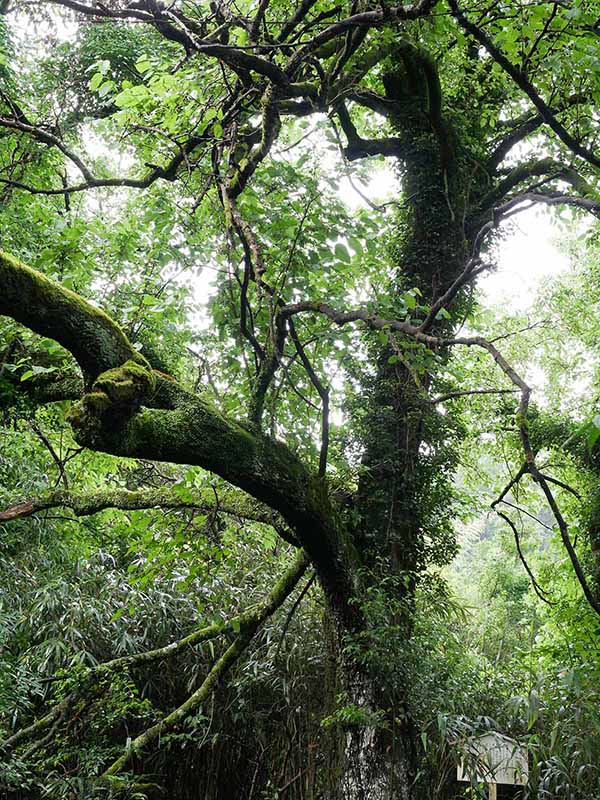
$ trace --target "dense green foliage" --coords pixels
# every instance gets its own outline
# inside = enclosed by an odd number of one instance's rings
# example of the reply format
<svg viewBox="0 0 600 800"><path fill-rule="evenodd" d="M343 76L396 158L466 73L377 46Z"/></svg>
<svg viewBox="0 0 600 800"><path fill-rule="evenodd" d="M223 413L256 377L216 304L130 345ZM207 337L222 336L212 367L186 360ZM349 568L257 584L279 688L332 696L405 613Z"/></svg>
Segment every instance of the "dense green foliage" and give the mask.
<svg viewBox="0 0 600 800"><path fill-rule="evenodd" d="M474 4L468 8L423 0L412 7L316 2L82 4L56 0L22 6L0 1L0 795L3 800L258 798L430 799L486 796L483 785L456 782L456 765L486 731L509 734L528 750L530 772L520 798L600 800L600 387L598 282L600 266L597 133L598 2ZM569 267L541 284L526 313L477 293L477 278L493 271L515 212L546 205Z"/></svg>

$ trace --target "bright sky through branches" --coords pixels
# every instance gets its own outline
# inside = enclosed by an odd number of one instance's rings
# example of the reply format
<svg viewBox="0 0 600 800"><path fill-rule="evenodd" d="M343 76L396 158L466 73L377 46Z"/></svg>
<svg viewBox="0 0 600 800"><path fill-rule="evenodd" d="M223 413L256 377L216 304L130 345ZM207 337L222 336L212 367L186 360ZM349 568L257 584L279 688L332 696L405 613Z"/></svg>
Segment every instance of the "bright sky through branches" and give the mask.
<svg viewBox="0 0 600 800"><path fill-rule="evenodd" d="M566 270L569 262L566 255L560 252L556 242L560 230L552 223L557 212L542 208L535 208L516 214L505 228L507 234L498 246L497 271L482 276L478 281L480 300L484 305L501 306L507 311L515 313L526 313L533 305L537 293L544 281ZM375 172L367 187L354 178L353 183L374 203L381 203L383 197L392 197L396 179L392 172L388 169ZM345 177L341 182L341 197L352 209L367 205Z"/></svg>

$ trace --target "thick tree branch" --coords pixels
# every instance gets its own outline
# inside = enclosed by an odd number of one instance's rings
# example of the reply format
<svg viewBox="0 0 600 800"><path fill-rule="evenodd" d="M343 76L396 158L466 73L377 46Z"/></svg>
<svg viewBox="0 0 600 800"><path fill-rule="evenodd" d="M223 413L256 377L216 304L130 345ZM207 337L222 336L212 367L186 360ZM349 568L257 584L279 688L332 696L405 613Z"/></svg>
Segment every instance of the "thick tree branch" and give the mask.
<svg viewBox="0 0 600 800"><path fill-rule="evenodd" d="M0 252L0 315L9 316L38 334L55 339L72 354L85 374L92 378L113 367L131 360L141 364L146 364L145 360L132 346L121 329L107 315L73 292L61 286L7 254Z"/></svg>
<svg viewBox="0 0 600 800"><path fill-rule="evenodd" d="M166 509L190 509L208 513L219 512L246 520L269 525L281 532L285 526L283 520L270 509L247 496L230 489L218 492L217 501L213 489L200 491L195 494L191 492L182 497L170 487L134 490L114 488L85 492L60 490L47 492L33 499L16 504L0 512L0 522L7 522L29 516L44 510L60 507L70 508L78 517L92 515L107 509L115 509L127 511L157 508ZM285 538L294 541L287 530Z"/></svg>
<svg viewBox="0 0 600 800"><path fill-rule="evenodd" d="M76 357L87 374L96 378L80 402L71 411L70 421L78 444L118 456L196 465L215 473L281 514L313 561L326 590L350 624L356 615L347 603L353 592L350 567L357 557L347 531L339 522L337 508L329 497L326 482L309 470L285 445L222 415L205 399L188 393L169 377L154 371L132 347L119 327L106 315L81 298L5 254L0 259L0 313L18 320L36 332L57 340Z"/></svg>
<svg viewBox="0 0 600 800"><path fill-rule="evenodd" d="M336 107L336 112L342 128L348 141L348 145L343 151L346 158L351 161L368 156L379 155L401 157L403 150L403 141L397 137L389 137L384 139L366 140L360 137L343 102L339 102Z"/></svg>
<svg viewBox="0 0 600 800"><path fill-rule="evenodd" d="M592 189L585 179L574 169L551 158L547 158L523 163L511 169L506 176L499 181L494 188L483 197L480 205L484 212L496 207L513 189L532 178L546 177L546 181L559 180L572 186L575 191L584 196L592 194Z"/></svg>

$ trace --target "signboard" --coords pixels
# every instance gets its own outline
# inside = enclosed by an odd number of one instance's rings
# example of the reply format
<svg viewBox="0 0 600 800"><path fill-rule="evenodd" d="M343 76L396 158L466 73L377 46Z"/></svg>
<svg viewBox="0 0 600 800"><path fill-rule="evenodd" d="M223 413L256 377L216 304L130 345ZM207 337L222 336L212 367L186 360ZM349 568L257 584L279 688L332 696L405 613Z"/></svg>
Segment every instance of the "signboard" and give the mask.
<svg viewBox="0 0 600 800"><path fill-rule="evenodd" d="M528 777L528 761L527 750L512 739L497 733L488 733L474 739L465 744L463 748L464 758L457 768L457 780L464 782L474 781L492 784L526 785Z"/></svg>

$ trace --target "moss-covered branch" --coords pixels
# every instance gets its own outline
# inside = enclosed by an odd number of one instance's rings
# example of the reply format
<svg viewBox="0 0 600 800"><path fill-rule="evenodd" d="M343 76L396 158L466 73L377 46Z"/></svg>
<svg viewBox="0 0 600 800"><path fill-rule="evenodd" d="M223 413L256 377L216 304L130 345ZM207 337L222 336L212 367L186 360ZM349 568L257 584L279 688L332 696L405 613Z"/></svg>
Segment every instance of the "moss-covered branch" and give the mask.
<svg viewBox="0 0 600 800"><path fill-rule="evenodd" d="M354 592L351 580L355 558L350 540L339 520L337 508L329 498L327 482L311 471L283 444L252 430L222 415L208 402L201 398L190 396L188 402L172 410L142 408L130 417L107 413L99 418L86 407L86 399L72 419L76 439L80 444L118 456L196 465L215 473L282 515L312 559L324 586L338 604L343 604Z"/></svg>
<svg viewBox="0 0 600 800"><path fill-rule="evenodd" d="M242 654L259 628L284 602L295 587L307 568L309 561L305 553L301 551L296 557L292 565L276 584L262 605L241 615L237 620L239 633L230 646L214 664L202 684L186 701L156 724L149 728L133 740L123 755L110 765L102 777L114 776L125 768L132 759L160 736L169 732L181 723L207 699L220 681Z"/></svg>
<svg viewBox="0 0 600 800"><path fill-rule="evenodd" d="M216 474L282 515L315 565L323 585L337 607L353 619L355 615L347 601L354 594L353 575L357 560L350 537L339 520L335 504L329 498L326 482L305 466L301 460L284 445L224 416L206 400L188 392L167 376L153 370L134 349L118 326L105 314L77 295L7 255L0 255L0 314L9 316L41 334L55 339L73 354L88 377L88 388L80 403L74 406L70 418L76 439L82 446L120 456L199 466Z"/></svg>
<svg viewBox="0 0 600 800"><path fill-rule="evenodd" d="M104 313L76 294L5 253L0 252L0 314L9 316L38 334L55 339L73 355L86 375L94 377L111 368L130 360L145 363L144 359L134 349L119 326Z"/></svg>
<svg viewBox="0 0 600 800"><path fill-rule="evenodd" d="M163 487L132 491L120 488L109 488L95 491L81 492L64 490L48 491L35 498L15 504L0 512L0 522L7 522L29 516L38 512L59 507L69 508L78 516L89 516L107 509L117 509L127 511L157 508L168 509L193 509L208 513L217 512L273 526L277 530L284 533L287 540L291 538L289 531L283 531L285 524L281 517L269 508L243 493L230 489L215 493L212 488L178 495L172 487Z"/></svg>

